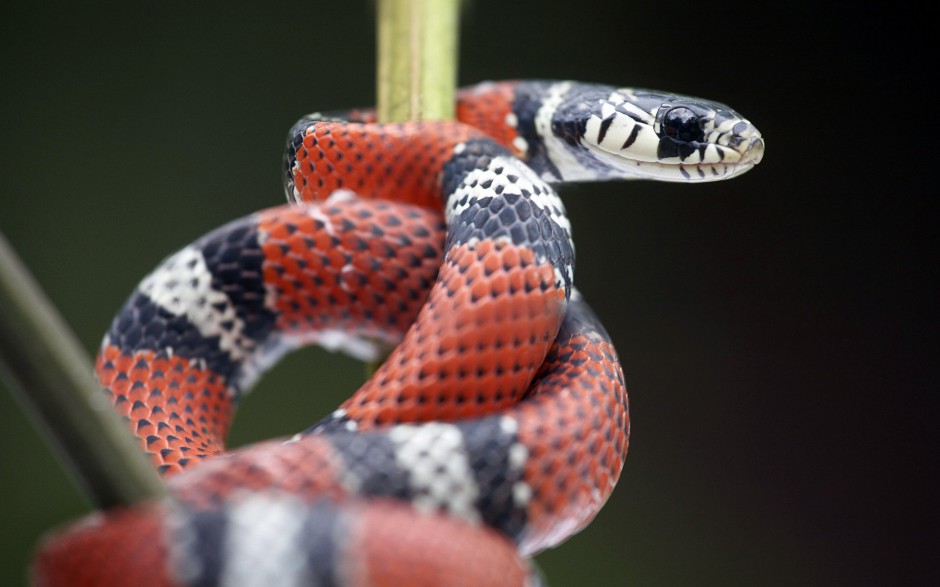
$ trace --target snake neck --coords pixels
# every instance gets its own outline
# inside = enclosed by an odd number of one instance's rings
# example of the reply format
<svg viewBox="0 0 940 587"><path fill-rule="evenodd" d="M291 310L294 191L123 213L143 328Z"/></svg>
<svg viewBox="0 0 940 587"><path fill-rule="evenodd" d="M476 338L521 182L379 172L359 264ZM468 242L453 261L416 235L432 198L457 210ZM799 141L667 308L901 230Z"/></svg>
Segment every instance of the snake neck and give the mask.
<svg viewBox="0 0 940 587"><path fill-rule="evenodd" d="M572 92L572 82L540 81L509 81L505 82L486 82L461 90L458 95L457 119L479 129L505 147L529 166L545 181L552 183L567 181L593 181L611 178L612 174L582 147L581 140L585 133L586 117L580 115L579 108L607 96L611 90L605 86L582 84L576 84L577 92Z"/></svg>

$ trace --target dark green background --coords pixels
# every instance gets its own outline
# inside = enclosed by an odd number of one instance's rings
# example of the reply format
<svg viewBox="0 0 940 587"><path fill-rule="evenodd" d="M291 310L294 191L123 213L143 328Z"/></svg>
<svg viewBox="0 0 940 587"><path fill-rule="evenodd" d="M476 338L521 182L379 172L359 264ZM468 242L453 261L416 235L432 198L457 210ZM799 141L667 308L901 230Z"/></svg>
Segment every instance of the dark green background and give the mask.
<svg viewBox="0 0 940 587"><path fill-rule="evenodd" d="M936 104L925 103L921 85L935 69L912 49L917 15L862 8L770 9L755 3L475 1L464 13L461 44L461 82L524 77L563 78L662 88L728 102L751 119L768 139L766 161L734 182L694 186L646 183L571 186L564 191L578 242L578 284L610 329L623 361L632 401L633 435L623 479L592 527L539 560L554 585L901 584L926 580L921 556L937 533L935 492L926 485L937 467L928 367L936 358L935 292L922 285L937 263L925 240L936 221L935 195L910 180L935 167ZM161 258L224 221L281 202L280 159L285 132L299 114L372 103L374 56L372 3L350 1L329 3L121 3L114 6L20 2L0 8L0 167L0 229L16 247L91 353L124 297ZM0 393L0 585L22 583L31 547L46 529L87 512L89 507L6 390ZM350 360L318 351L303 351L267 377L241 410L232 436L236 443L295 432L320 419L361 381L362 369Z"/></svg>

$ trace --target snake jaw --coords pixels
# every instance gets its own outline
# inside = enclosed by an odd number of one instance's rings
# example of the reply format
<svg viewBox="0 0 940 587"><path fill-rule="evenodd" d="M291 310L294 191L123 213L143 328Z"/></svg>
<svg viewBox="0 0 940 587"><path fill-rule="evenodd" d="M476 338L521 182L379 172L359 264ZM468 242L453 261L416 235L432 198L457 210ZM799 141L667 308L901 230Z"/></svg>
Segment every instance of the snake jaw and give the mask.
<svg viewBox="0 0 940 587"><path fill-rule="evenodd" d="M669 181L700 182L721 180L743 174L761 161L764 149L764 140L755 126L727 107L713 103L691 99L684 99L664 104L656 113L656 121L652 126L658 139L656 158L661 174L651 174L652 178ZM671 116L678 110L685 116Z"/></svg>

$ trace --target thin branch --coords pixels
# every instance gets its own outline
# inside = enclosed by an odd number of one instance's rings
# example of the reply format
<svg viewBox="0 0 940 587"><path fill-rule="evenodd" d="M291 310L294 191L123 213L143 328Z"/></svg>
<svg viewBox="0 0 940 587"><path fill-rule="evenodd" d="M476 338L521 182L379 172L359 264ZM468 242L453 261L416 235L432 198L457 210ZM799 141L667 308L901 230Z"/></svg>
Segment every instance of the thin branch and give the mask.
<svg viewBox="0 0 940 587"><path fill-rule="evenodd" d="M106 397L92 375L91 362L72 332L3 236L0 233L0 374L64 460L93 503L100 507L124 505L165 495L165 489L124 424L112 410Z"/></svg>

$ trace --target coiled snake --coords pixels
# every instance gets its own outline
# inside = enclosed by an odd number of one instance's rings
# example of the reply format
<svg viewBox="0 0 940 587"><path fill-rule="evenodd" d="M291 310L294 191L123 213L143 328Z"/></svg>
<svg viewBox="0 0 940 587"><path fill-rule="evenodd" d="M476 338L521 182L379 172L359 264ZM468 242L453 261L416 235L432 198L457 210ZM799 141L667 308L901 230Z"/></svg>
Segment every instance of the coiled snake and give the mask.
<svg viewBox="0 0 940 587"><path fill-rule="evenodd" d="M562 182L634 177L689 182L725 179L747 171L763 157L763 139L751 124L722 104L655 92L579 83L534 81L486 83L459 92L458 121L375 125L370 111L347 113L348 121L324 116L304 117L292 128L286 154L285 183L290 205L264 210L215 230L168 258L139 285L114 320L95 364L101 385L168 483L171 500L95 515L47 541L38 555L33 576L38 585L536 585L526 558L584 528L609 496L620 474L628 444L629 412L621 368L609 337L573 286L574 252L568 219L552 185ZM373 359L389 344L399 344L370 380L335 412L304 433L224 454L224 439L238 399L262 371L288 350L313 342Z"/></svg>

